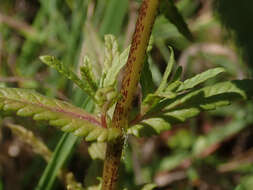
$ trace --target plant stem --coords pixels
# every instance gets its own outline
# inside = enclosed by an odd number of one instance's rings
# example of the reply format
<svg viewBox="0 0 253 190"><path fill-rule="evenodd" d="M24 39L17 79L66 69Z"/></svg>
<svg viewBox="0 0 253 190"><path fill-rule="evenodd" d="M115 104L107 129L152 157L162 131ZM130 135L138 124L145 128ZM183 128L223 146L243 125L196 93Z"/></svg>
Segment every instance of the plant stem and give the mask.
<svg viewBox="0 0 253 190"><path fill-rule="evenodd" d="M112 121L112 125L110 127L118 128L122 130L122 134L119 138L112 142L108 142L107 145L106 156L104 164L102 190L115 190L118 177L118 173L120 164L121 155L123 147L124 141L123 131L128 127L128 116L131 109L133 100L137 87L140 77L142 66L144 62L145 54L154 22L159 3L159 0L143 0L142 4L140 8L135 30L132 41L129 55L127 63L125 68L124 73L122 84L121 91L122 98L117 102Z"/></svg>

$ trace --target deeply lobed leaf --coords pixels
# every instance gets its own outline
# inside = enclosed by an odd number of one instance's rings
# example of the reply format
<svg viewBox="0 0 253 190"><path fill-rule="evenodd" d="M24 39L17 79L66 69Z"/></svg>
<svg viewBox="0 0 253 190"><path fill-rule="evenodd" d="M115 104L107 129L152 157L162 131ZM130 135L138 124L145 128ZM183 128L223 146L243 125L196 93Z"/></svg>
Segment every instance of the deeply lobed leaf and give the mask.
<svg viewBox="0 0 253 190"><path fill-rule="evenodd" d="M107 129L102 127L99 120L93 115L87 113L83 110L69 103L55 99L49 98L43 96L38 93L28 90L24 89L6 88L0 88L0 109L7 111L9 110L14 111L20 116L32 116L34 120L48 120L50 125L60 127L62 131L68 132L72 132L78 136L85 137L85 140L90 141L109 141L115 138L119 135L119 130L115 129Z"/></svg>
<svg viewBox="0 0 253 190"><path fill-rule="evenodd" d="M184 122L188 119L193 117L197 115L202 111L215 109L218 107L224 106L230 104L232 100L241 99L247 99L253 97L253 89L251 86L253 80L237 80L233 81L222 82L196 90L178 96L174 98L165 98L158 103L152 108L144 115L142 117L138 124L132 126L128 129L128 133L137 136L148 136L158 134L163 131L168 130L172 124Z"/></svg>
<svg viewBox="0 0 253 190"><path fill-rule="evenodd" d="M116 38L112 35L105 35L105 53L104 66L103 70L106 71L112 66L112 64L114 57L119 56L118 45Z"/></svg>
<svg viewBox="0 0 253 190"><path fill-rule="evenodd" d="M154 112L158 110L167 110L167 111L178 108L179 106L182 107L198 105L199 106L206 107L206 110L208 106L209 106L213 107L208 109L212 109L216 108L213 106L222 101L228 101L228 103L232 100L236 98L240 98L245 99L250 98L253 94L253 88L251 88L251 83L252 85L253 80L233 80L235 81L230 81L217 83L211 86L209 86L189 92L189 93L178 96L176 98L172 99L165 99L155 106L150 112Z"/></svg>
<svg viewBox="0 0 253 190"><path fill-rule="evenodd" d="M94 99L96 89L97 88L92 85L95 85L93 81L90 77L92 77L91 76L88 70L87 72L88 67L82 67L82 73L84 73L88 74L88 78L84 78L87 80L86 82L82 80L71 70L66 66L65 66L63 62L59 61L56 57L47 55L43 56L40 56L41 61L51 67L56 69L57 71L67 78L73 82L78 86L86 93L96 102L95 97ZM90 60L84 59L85 63L88 64L87 62ZM90 81L91 79L92 81Z"/></svg>
<svg viewBox="0 0 253 190"><path fill-rule="evenodd" d="M164 74L160 85L158 89L157 88L157 92L161 92L165 90L163 89L165 89L167 85L167 81L170 75L172 70L175 63L174 52L172 48L172 47L169 46L171 54L170 57L169 61Z"/></svg>
<svg viewBox="0 0 253 190"><path fill-rule="evenodd" d="M123 67L126 64L129 52L130 51L130 47L128 47L120 54L116 54L114 58L112 60L111 66L106 73L105 79L104 80L103 87L107 87L109 86L116 85L117 78L120 71Z"/></svg>
<svg viewBox="0 0 253 190"><path fill-rule="evenodd" d="M177 90L177 91L181 91L190 89L207 80L216 76L221 73L225 71L224 68L218 67L219 68L210 69L191 78L186 80L181 84Z"/></svg>
<svg viewBox="0 0 253 190"><path fill-rule="evenodd" d="M88 56L85 56L83 59L83 63L80 67L80 72L83 80L85 80L90 89L93 93L91 94L95 94L98 88L96 81L95 76L92 69L92 65Z"/></svg>
<svg viewBox="0 0 253 190"><path fill-rule="evenodd" d="M171 124L166 119L162 118L149 118L151 119L146 119L136 125L132 126L133 127L128 128L127 133L138 137L151 136L156 134L160 134L162 132L171 128Z"/></svg>
<svg viewBox="0 0 253 190"><path fill-rule="evenodd" d="M89 146L88 150L89 154L93 160L97 159L104 160L106 151L106 143L100 142L94 142Z"/></svg>

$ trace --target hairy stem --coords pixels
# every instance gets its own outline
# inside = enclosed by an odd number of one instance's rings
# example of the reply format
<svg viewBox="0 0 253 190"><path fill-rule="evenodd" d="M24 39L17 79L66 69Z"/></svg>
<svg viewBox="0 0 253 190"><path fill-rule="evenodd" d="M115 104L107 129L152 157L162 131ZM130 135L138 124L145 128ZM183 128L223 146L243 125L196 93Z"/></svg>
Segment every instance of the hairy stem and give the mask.
<svg viewBox="0 0 253 190"><path fill-rule="evenodd" d="M131 109L133 100L137 87L140 77L142 66L144 62L145 54L148 44L152 28L155 18L159 3L159 0L143 0L142 4L140 8L135 30L132 41L131 46L130 52L127 63L125 69L122 83L121 92L122 97L117 103L113 117L111 127L118 128L122 130L122 136L112 142L108 142L107 145L106 156L104 165L103 176L103 181L102 190L115 190L118 177L118 173L120 162L124 141L123 130L128 127L128 116Z"/></svg>

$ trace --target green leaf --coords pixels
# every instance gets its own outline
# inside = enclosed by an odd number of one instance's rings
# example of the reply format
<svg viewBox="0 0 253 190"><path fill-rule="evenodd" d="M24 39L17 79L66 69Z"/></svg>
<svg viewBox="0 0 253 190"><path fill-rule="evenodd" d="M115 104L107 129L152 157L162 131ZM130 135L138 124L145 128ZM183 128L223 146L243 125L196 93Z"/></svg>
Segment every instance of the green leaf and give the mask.
<svg viewBox="0 0 253 190"><path fill-rule="evenodd" d="M120 55L118 53L113 59L112 64L108 71L107 73L106 71L106 76L103 83L103 87L105 87L112 86L117 84L117 78L120 71L126 63L128 58L129 50L130 52L130 47L126 48Z"/></svg>
<svg viewBox="0 0 253 190"><path fill-rule="evenodd" d="M182 66L178 66L175 73L174 74L172 79L170 83L175 82L180 80L182 73L183 69Z"/></svg>
<svg viewBox="0 0 253 190"><path fill-rule="evenodd" d="M227 105L231 103L231 101L238 99L244 99L249 98L253 96L253 88L251 85L253 80L236 80L234 81L230 81L218 83L214 85L205 87L198 90L193 91L186 94L180 95L175 98L169 99L169 98L162 100L153 107L145 114L141 117L144 118L136 125L132 126L128 129L128 133L134 135L138 137L143 136L149 136L160 133L171 128L169 127L173 124L184 122L188 119L198 115L201 111L214 109L218 107Z"/></svg>
<svg viewBox="0 0 253 190"><path fill-rule="evenodd" d="M143 72L147 72L147 74L146 78L141 79L142 84L146 84L145 88L141 90L144 91L146 88L149 94L145 93L144 96L145 98L142 105L142 110L146 110L148 106L149 107L155 106L158 102L164 98L173 98L177 95L169 90L164 90L168 84L168 79L171 73L173 67L175 63L173 48L169 47L171 52L170 59L168 63L161 82L158 88L155 93L152 93L150 90L148 91L153 83L151 72L147 69L145 65L142 73L143 77L145 76L145 73Z"/></svg>
<svg viewBox="0 0 253 190"><path fill-rule="evenodd" d="M177 28L179 32L185 36L188 40L193 41L193 37L187 25L182 16L179 12L177 8L172 0L163 0L165 1L161 1L161 11L165 16L165 17L173 23Z"/></svg>
<svg viewBox="0 0 253 190"><path fill-rule="evenodd" d="M97 159L104 160L105 156L106 144L104 143L99 142L95 142L91 144L88 149L89 154L93 160Z"/></svg>
<svg viewBox="0 0 253 190"><path fill-rule="evenodd" d="M168 121L172 124L180 123L184 122L188 119L198 115L201 111L210 110L215 109L215 108L228 105L232 99L232 96L230 100L227 96L224 101L224 99L220 100L219 98L215 99L211 102L206 103L205 100L201 99L201 97L196 96L195 101L199 100L199 103L193 103L193 104L189 106L187 103L186 108L182 108L176 109L172 111L169 111L165 113L160 115L159 117L167 118Z"/></svg>
<svg viewBox="0 0 253 190"><path fill-rule="evenodd" d="M165 94L167 92L172 92L177 90L177 88L184 82L182 82L178 80L175 81L169 84L165 90Z"/></svg>
<svg viewBox="0 0 253 190"><path fill-rule="evenodd" d="M156 46L159 50L163 58L166 62L169 62L170 58L170 54L171 54L169 50L168 51L168 47L166 41L167 40L164 40L159 38L155 40L155 44Z"/></svg>
<svg viewBox="0 0 253 190"><path fill-rule="evenodd" d="M68 133L64 134L53 153L52 158L49 163L41 178L40 179L39 183L35 189L36 190L48 190L52 188L56 177L58 174L58 172L67 159L69 154L73 149L73 144L75 144L78 137L71 135L73 134L66 134Z"/></svg>
<svg viewBox="0 0 253 190"><path fill-rule="evenodd" d="M165 90L165 92L172 91L176 91L176 90L182 83L180 80L182 72L182 66L181 66L177 67L177 68L173 76L171 82L170 80L169 84Z"/></svg>
<svg viewBox="0 0 253 190"><path fill-rule="evenodd" d="M169 48L171 53L169 62L167 66L164 74L160 85L157 91L157 93L164 91L165 87L166 88L169 76L170 76L172 69L175 63L174 52L172 48L170 46Z"/></svg>
<svg viewBox="0 0 253 190"><path fill-rule="evenodd" d="M243 185L239 185L234 189L237 190L246 190L244 186Z"/></svg>
<svg viewBox="0 0 253 190"><path fill-rule="evenodd" d="M179 96L173 99L166 99L157 104L150 112L155 112L164 109L168 111L180 107L184 107L188 106L192 107L195 105L197 105L206 110L213 109L217 106L221 105L222 104L229 104L231 100L238 99L246 99L252 97L253 93L253 88L251 84L252 84L253 80L247 79L243 80L237 80L217 83L211 86L208 86Z"/></svg>
<svg viewBox="0 0 253 190"><path fill-rule="evenodd" d="M90 60L86 55L83 60L83 65L81 65L80 70L81 75L83 80L85 80L89 86L89 88L92 92L92 94L95 94L98 88L94 74L92 70L92 66L90 62Z"/></svg>
<svg viewBox="0 0 253 190"><path fill-rule="evenodd" d="M61 128L61 130L68 132L73 132L76 136L86 137L86 141L109 141L113 139L119 135L119 130L113 129L106 129L102 127L99 120L93 115L86 113L85 111L66 102L58 100L45 97L35 92L23 89L7 88L0 88L0 108L7 112L9 110L17 112L17 115L22 116L32 116L34 120L48 120L50 125L56 126Z"/></svg>
<svg viewBox="0 0 253 190"><path fill-rule="evenodd" d="M149 62L148 62L146 58L144 65L143 64L143 68L141 74L140 80L142 92L143 99L145 99L146 96L151 93L154 92L155 88L155 83L154 85L152 74L150 68Z"/></svg>
<svg viewBox="0 0 253 190"><path fill-rule="evenodd" d="M127 131L128 134L131 134L137 137L142 137L155 135L159 134L164 131L169 130L171 127L170 123L164 118L152 118L144 120L136 125L130 127Z"/></svg>
<svg viewBox="0 0 253 190"><path fill-rule="evenodd" d="M162 117L167 118L170 122L171 123L176 123L185 122L186 120L199 114L201 110L199 108L193 107L192 108L188 108L175 110L170 112L168 112L162 115Z"/></svg>
<svg viewBox="0 0 253 190"><path fill-rule="evenodd" d="M193 88L199 84L204 82L209 79L214 77L223 72L225 72L224 68L220 68L222 67L218 68L210 69L191 78L186 80L181 84L177 90L178 92L180 91L187 90Z"/></svg>
<svg viewBox="0 0 253 190"><path fill-rule="evenodd" d="M148 110L153 108L151 107L155 107L161 100L165 98L168 99L172 99L176 97L178 95L175 93L170 91L166 91L168 92L165 92L157 94L152 94L152 93L147 95L143 102L141 106L141 113L143 114Z"/></svg>
<svg viewBox="0 0 253 190"><path fill-rule="evenodd" d="M128 0L120 0L122 1L115 0L111 0L107 2L107 6L105 14L101 25L99 33L101 37L102 36L105 34L110 34L117 35L119 34L122 27L123 21L125 16L127 12L128 4Z"/></svg>
<svg viewBox="0 0 253 190"><path fill-rule="evenodd" d="M65 49L59 53L63 55L62 59L65 64L66 62L71 69L77 62L78 58L79 50L81 46L82 42L81 38L82 38L85 19L87 12L87 7L88 1L79 1L74 1L73 11L68 18L68 22L64 21L65 26L67 26L68 32L61 27L62 24L58 22L57 18L51 19L52 22L48 22L50 26L45 25L45 21L49 21L48 16L49 16L48 11L44 9L40 9L43 13L42 19L39 20L40 24L39 28L48 30L53 31L49 34L51 34L50 39L65 39L58 42L66 45ZM55 174L59 173L58 172L58 168L61 168L67 157L68 159L71 157L72 149L79 138L69 133L63 135L57 147L57 154L53 154L52 160L47 166L46 172L43 172L42 179L46 180L40 180L40 184L43 188L43 190L48 190L53 189L52 184L56 178ZM74 97L73 96L77 97L77 94L72 91L68 84L66 87L66 80L61 79L57 76L50 78L57 83L62 87L59 88L67 89L72 100ZM57 9L58 5L57 0L46 0L40 2L46 5L42 7L48 6L51 10L50 13L50 17L55 17L55 12L60 10ZM83 101L84 97L87 97L81 91L81 89L75 89L82 94L82 98L77 99L72 101L77 104L81 105L80 101ZM27 68L31 67L30 64L32 62L26 59L25 61L26 65L24 72L26 72ZM41 49L37 46L31 49L27 50L27 52L34 52L34 49L40 50ZM92 43L94 45L94 39L91 39ZM33 57L37 57L34 53ZM92 49L89 45L89 50ZM63 37L59 37L60 34ZM84 40L87 41L87 38ZM50 5L55 4L52 6ZM29 63L29 65L26 64Z"/></svg>
<svg viewBox="0 0 253 190"><path fill-rule="evenodd" d="M144 106L146 104L153 106L157 104L158 102L159 104L159 101L165 98L167 99L171 99L176 97L176 94L172 92L168 91L168 92L156 94L148 94L144 101L143 102Z"/></svg>
<svg viewBox="0 0 253 190"><path fill-rule="evenodd" d="M89 84L90 81L87 81L87 83L83 82L77 75L66 66L63 63L53 56L40 56L41 61L46 64L54 68L60 73L70 80L72 81L78 86L92 98L95 100L94 95L95 97L95 93L92 87L89 86L90 82Z"/></svg>
<svg viewBox="0 0 253 190"><path fill-rule="evenodd" d="M103 67L104 72L107 72L112 65L112 64L114 57L119 56L118 44L116 38L112 35L105 35L105 52L104 69Z"/></svg>
<svg viewBox="0 0 253 190"><path fill-rule="evenodd" d="M51 190L52 188L57 175L62 167L66 161L66 160L70 158L74 148L75 144L78 142L79 138L75 136L70 133L66 133L64 134L63 134L59 142L58 143L50 161L47 165L40 179L39 183L41 187L46 187L42 189L45 190ZM84 102L82 107L88 111L92 111L92 103L88 97L87 97ZM79 100L73 102L80 105L82 103L79 98ZM50 184L48 180L48 179L50 179Z"/></svg>

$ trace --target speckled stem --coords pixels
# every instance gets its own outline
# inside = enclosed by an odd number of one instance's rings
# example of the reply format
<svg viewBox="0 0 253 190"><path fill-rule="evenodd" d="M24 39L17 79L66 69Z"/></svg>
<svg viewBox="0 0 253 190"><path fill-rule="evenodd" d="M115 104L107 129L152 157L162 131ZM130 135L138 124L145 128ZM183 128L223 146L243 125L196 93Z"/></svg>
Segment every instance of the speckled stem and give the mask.
<svg viewBox="0 0 253 190"><path fill-rule="evenodd" d="M124 129L126 129L128 125L128 116L130 111L131 111L133 99L135 94L140 77L142 66L144 62L145 54L154 22L159 3L159 0L143 0L142 4L140 8L135 30L132 41L131 46L130 52L127 63L125 69L122 83L121 92L122 97L117 103L113 117L112 123L111 127L122 129L122 134ZM107 143L107 147L103 173L103 181L102 190L115 190L118 177L118 173L124 140L124 135L112 142Z"/></svg>

